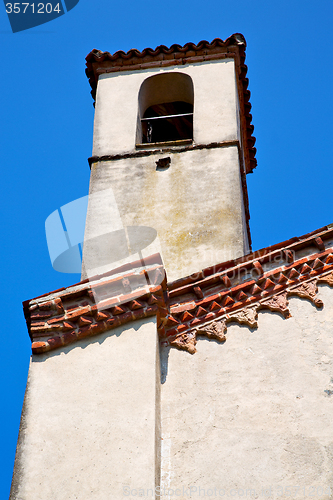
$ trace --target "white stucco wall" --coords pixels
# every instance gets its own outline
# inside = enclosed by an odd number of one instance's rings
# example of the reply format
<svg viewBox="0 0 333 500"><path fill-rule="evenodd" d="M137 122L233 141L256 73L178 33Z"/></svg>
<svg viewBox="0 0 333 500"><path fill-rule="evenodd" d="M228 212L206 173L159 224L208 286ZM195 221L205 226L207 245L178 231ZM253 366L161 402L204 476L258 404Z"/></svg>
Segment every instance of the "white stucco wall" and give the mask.
<svg viewBox="0 0 333 500"><path fill-rule="evenodd" d="M182 492L179 498L201 498L206 495L212 498L303 498L332 499L333 491L333 310L332 290L325 286L320 286L319 297L325 302L324 310L318 311L310 302L296 298L290 298L290 307L293 317L287 320L270 312L259 312L259 329L251 332L246 326L232 325L228 326L227 341L222 345L214 341L199 340L196 355L172 349L168 352L164 347L162 369L164 382L161 393L162 417L162 491L169 488L172 494L162 497L167 500L177 497L176 490Z"/></svg>
<svg viewBox="0 0 333 500"><path fill-rule="evenodd" d="M118 499L138 497L172 500L176 498L300 498L331 499L333 486L333 310L332 289L320 284L318 297L324 301L324 309L318 310L308 301L297 298L290 298L291 319L286 319L275 313L259 311L259 328L253 331L237 324L228 326L227 341L223 344L199 338L195 355L161 346L161 379L157 348L155 319L146 319L44 355L34 356L31 365L18 446L11 500Z"/></svg>
<svg viewBox="0 0 333 500"><path fill-rule="evenodd" d="M188 75L193 79L194 93L194 142L198 144L233 140L237 139L237 102L238 98L235 82L235 67L233 59L224 59L218 61L190 64L161 69L160 68L107 74L103 74L99 78L97 89L94 128L93 156L98 156L127 153L135 151L138 109L138 97L141 84L147 77L167 72L180 72Z"/></svg>
<svg viewBox="0 0 333 500"><path fill-rule="evenodd" d="M130 484L143 484L146 489L155 488L156 454L156 413L159 409L158 395L156 391L156 376L159 372L159 360L156 354L156 326L155 317L131 323L128 327L119 328L92 338L80 341L74 345L43 355L34 356L31 363L14 474L14 486L10 500L25 500L124 499L124 487Z"/></svg>
<svg viewBox="0 0 333 500"><path fill-rule="evenodd" d="M161 251L169 281L197 272L206 267L241 256L248 251L248 247L242 196L238 150L235 145L225 148L221 148L162 153L140 158L131 158L97 163L92 165L90 188L91 201L88 207L83 258L85 271L82 278L100 273L119 266L122 262L118 261L105 265L101 265L111 253L111 244L95 245L93 241L89 242L101 229L106 232L114 230L116 219L109 200L114 199L120 215L121 223L125 226L148 226L157 230L158 239L142 251L143 257ZM165 169L156 169L156 161L167 156L171 158L171 165ZM96 203L93 195L105 190L105 199L104 203ZM137 260L140 255L134 254L130 260ZM112 189L112 196L106 188Z"/></svg>

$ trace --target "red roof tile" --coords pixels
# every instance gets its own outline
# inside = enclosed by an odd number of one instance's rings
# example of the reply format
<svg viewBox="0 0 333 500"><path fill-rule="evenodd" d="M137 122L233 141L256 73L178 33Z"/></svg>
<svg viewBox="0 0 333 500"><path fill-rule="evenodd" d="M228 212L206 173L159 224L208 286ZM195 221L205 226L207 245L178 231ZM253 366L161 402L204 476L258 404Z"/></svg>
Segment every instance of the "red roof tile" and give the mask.
<svg viewBox="0 0 333 500"><path fill-rule="evenodd" d="M228 322L237 322L255 328L257 324L258 311L265 309L280 313L286 318L290 317L288 298L295 295L310 300L319 309L323 304L317 297L317 283L333 286L333 226L326 226L311 233L263 249L238 259L206 269L199 273L176 281L167 285L163 267L157 256L152 256L146 264L146 269L138 268L139 262L128 265L101 276L97 276L89 282L85 281L67 288L24 302L24 310L32 343L32 350L36 354L64 346L86 337L101 333L134 320L156 315L160 338L167 344L195 353L196 335L203 335L225 342ZM94 293L103 292L101 302L95 304ZM161 283L160 275L165 277Z"/></svg>

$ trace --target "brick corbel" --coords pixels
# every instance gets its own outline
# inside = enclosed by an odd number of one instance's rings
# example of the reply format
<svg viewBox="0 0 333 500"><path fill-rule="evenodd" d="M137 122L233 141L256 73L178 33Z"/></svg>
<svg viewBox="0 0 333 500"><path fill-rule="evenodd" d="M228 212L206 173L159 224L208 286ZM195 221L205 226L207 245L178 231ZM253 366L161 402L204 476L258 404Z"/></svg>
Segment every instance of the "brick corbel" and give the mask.
<svg viewBox="0 0 333 500"><path fill-rule="evenodd" d="M180 288L181 294L177 295L177 290L173 286L172 301L177 300L177 304L169 306L174 321L166 325L163 339L165 344L187 351L192 354L196 352L197 335L204 336L222 342L226 342L228 323L235 322L254 328L258 328L258 313L267 310L280 314L286 319L291 317L289 306L289 298L294 296L309 300L317 309L321 309L324 304L317 296L318 290L318 284L326 284L333 287L333 248L326 248L319 240L320 247L325 251L297 259L290 259L282 266L272 269L265 273L262 264L258 265L258 261L253 261L252 267L259 276L254 280L248 280L233 286L229 277L218 274L217 279L212 275L205 279L198 280L195 286L187 285ZM291 252L281 249L282 256L297 255ZM245 262L238 267L238 272L243 268L249 268L249 264ZM189 300L189 291L193 289L193 300ZM185 299L182 303L182 293Z"/></svg>
<svg viewBox="0 0 333 500"><path fill-rule="evenodd" d="M194 353L198 335L226 342L228 324L234 322L253 328L258 327L258 312L266 310L280 314L287 320L291 315L288 302L290 297L294 296L309 300L319 309L323 307L323 303L317 296L318 284L333 286L333 262L332 229L328 226L321 230L289 241L284 245L270 247L243 258L206 269L192 277L187 277L168 284L160 256L151 256L143 269L140 262L124 266L106 275L98 276L64 289L24 302L24 309L34 354L46 352L72 343L84 338L99 334L138 319L156 315L159 336L163 345L168 345ZM315 238L319 251L313 253L313 242ZM292 254L293 258L291 263L285 257ZM308 248L309 254L304 257L304 248ZM278 251L282 260L276 259ZM103 299L96 303L96 296ZM252 270L255 276L251 279Z"/></svg>

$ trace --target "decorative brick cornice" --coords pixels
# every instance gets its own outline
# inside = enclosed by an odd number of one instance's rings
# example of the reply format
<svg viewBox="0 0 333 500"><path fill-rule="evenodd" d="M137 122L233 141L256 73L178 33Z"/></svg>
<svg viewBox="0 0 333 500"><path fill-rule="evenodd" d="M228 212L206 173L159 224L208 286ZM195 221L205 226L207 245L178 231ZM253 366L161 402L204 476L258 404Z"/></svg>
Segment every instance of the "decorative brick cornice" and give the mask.
<svg viewBox="0 0 333 500"><path fill-rule="evenodd" d="M258 311L268 310L282 314L286 319L291 316L288 305L289 297L296 296L310 300L318 309L324 305L317 295L317 284L333 285L333 227L327 226L311 233L258 251L236 260L205 269L199 273L176 281L167 285L163 266L157 255L145 260L145 268L140 261L126 266L104 275L95 277L68 288L60 290L23 303L32 344L32 352L37 354L61 347L86 337L101 333L135 320L155 315L161 342L194 353L197 336L202 335L225 342L227 327L231 321L257 328Z"/></svg>
<svg viewBox="0 0 333 500"><path fill-rule="evenodd" d="M257 327L258 312L265 309L282 314L287 320L291 315L288 305L288 297L296 296L310 300L318 308L323 307L323 303L317 296L317 284L327 284L333 287L333 228L326 227L299 238L295 238L274 246L253 253L234 261L203 270L199 275L184 278L168 285L169 297L169 314L159 331L166 344L195 353L197 334L225 342L228 322L236 322L253 328Z"/></svg>
<svg viewBox="0 0 333 500"><path fill-rule="evenodd" d="M94 277L72 286L37 298L23 303L24 311L32 344L32 353L37 354L52 350L59 347L65 346L80 339L98 334L135 320L157 315L159 323L162 316L168 313L165 305L166 285L166 277L158 254L145 261L145 267L142 267L142 262L138 262L125 266L105 275Z"/></svg>
<svg viewBox="0 0 333 500"><path fill-rule="evenodd" d="M149 68L169 67L228 58L234 58L236 67L237 83L241 114L242 141L244 145L244 161L247 173L252 172L257 164L256 157L255 139L253 132L250 98L250 93L248 89L247 67L245 63L245 55L246 43L243 34L235 33L224 41L216 37L211 43L204 40L196 44L188 43L183 46L175 44L169 48L162 45L155 49L147 48L142 51L132 49L126 53L120 50L113 54L94 49L86 56L86 74L92 89L91 94L95 100L98 79L101 74L126 71L143 70Z"/></svg>

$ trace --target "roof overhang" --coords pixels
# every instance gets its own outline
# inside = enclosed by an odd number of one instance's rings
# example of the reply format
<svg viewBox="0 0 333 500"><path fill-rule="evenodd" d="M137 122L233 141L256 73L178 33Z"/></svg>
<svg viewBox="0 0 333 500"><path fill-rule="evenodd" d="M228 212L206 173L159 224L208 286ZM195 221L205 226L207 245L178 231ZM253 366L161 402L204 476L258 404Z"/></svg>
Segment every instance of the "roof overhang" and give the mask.
<svg viewBox="0 0 333 500"><path fill-rule="evenodd" d="M59 348L139 319L156 316L159 336L163 343L194 353L197 334L224 341L228 322L236 322L247 325L252 328L257 326L258 311L267 309L281 314L286 318L291 316L287 303L290 295L308 299L319 309L324 305L317 296L318 284L333 286L333 225L324 227L313 232L252 253L239 259L223 263L203 270L198 273L167 284L165 272L159 255L154 255L145 260L144 268L141 261L124 266L104 275L94 277L72 286L24 302L24 311L32 343L32 352L38 354ZM99 290L104 298L99 303L95 300Z"/></svg>

